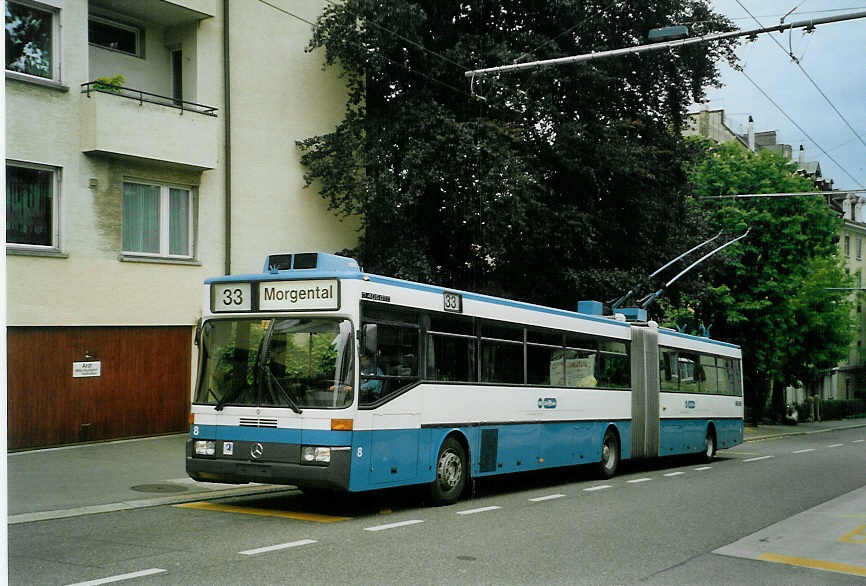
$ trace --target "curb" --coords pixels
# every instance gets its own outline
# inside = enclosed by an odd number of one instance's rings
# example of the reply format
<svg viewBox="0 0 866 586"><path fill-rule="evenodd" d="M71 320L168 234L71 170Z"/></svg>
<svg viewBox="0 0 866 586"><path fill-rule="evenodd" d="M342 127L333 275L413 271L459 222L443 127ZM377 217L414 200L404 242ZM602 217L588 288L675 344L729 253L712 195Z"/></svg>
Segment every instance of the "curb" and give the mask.
<svg viewBox="0 0 866 586"><path fill-rule="evenodd" d="M114 503L78 507L67 509L15 514L8 517L8 525L76 517L87 515L138 509L216 499L237 496L260 495L298 490L293 486L278 486L268 485L257 487L245 487L154 498L125 501Z"/></svg>
<svg viewBox="0 0 866 586"><path fill-rule="evenodd" d="M744 437L743 443L792 436L809 435L844 430L860 428L866 427L866 423L861 423L844 426L840 426L813 430L808 430L772 433L750 437Z"/></svg>

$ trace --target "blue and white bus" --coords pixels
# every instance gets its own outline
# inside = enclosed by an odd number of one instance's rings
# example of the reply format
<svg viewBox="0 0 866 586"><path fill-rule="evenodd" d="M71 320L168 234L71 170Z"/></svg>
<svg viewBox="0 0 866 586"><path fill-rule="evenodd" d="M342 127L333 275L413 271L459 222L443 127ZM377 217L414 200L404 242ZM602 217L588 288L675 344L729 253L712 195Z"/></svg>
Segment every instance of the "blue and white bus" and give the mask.
<svg viewBox="0 0 866 586"><path fill-rule="evenodd" d="M737 346L636 322L551 308L364 273L353 259L321 253L269 255L262 273L208 279L204 286L204 313L197 339L201 348L198 381L193 394L186 469L195 480L225 483L258 482L354 492L417 484L429 485L433 501L444 505L458 500L469 478L594 463L603 477L614 475L621 460L692 453L712 458L716 450L743 442L742 353Z"/></svg>

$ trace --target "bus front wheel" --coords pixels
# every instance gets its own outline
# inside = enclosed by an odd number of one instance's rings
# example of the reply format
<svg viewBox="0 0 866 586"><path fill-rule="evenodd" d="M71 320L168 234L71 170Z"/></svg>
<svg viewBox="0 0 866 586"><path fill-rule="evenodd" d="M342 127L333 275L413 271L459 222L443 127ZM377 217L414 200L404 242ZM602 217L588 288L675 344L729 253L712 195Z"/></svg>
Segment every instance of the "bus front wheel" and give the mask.
<svg viewBox="0 0 866 586"><path fill-rule="evenodd" d="M467 477L466 452L460 442L453 437L447 437L443 443L439 451L436 463L436 476L431 486L431 496L435 505L450 505L457 501L462 493L465 486Z"/></svg>
<svg viewBox="0 0 866 586"><path fill-rule="evenodd" d="M615 475L619 465L620 459L620 448L618 436L612 429L608 429L605 434L602 442L601 457L599 464L599 473L602 478L607 479Z"/></svg>

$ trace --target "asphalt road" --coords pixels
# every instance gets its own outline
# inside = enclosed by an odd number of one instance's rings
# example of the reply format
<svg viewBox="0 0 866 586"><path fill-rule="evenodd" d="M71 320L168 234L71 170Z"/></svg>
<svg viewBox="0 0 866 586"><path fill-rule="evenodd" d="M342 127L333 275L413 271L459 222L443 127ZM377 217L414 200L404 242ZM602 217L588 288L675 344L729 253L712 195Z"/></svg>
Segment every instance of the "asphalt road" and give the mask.
<svg viewBox="0 0 866 586"><path fill-rule="evenodd" d="M866 428L748 443L722 453L709 465L678 459L631 465L610 481L596 481L586 469L500 478L477 483L472 498L447 508L419 506L416 490L389 491L357 499L308 497L295 491L10 525L10 584L70 584L109 579L130 584L589 584L866 584ZM766 554L772 548L776 562L750 558Z"/></svg>

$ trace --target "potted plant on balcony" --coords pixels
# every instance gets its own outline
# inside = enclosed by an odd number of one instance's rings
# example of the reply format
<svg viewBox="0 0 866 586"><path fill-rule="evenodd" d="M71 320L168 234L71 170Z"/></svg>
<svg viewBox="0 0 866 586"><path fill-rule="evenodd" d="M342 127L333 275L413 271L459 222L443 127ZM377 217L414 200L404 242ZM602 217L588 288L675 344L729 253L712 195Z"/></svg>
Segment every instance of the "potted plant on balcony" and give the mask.
<svg viewBox="0 0 866 586"><path fill-rule="evenodd" d="M110 77L98 77L93 83L93 89L100 91L106 92L119 93L125 81L125 77L121 74L117 74Z"/></svg>

